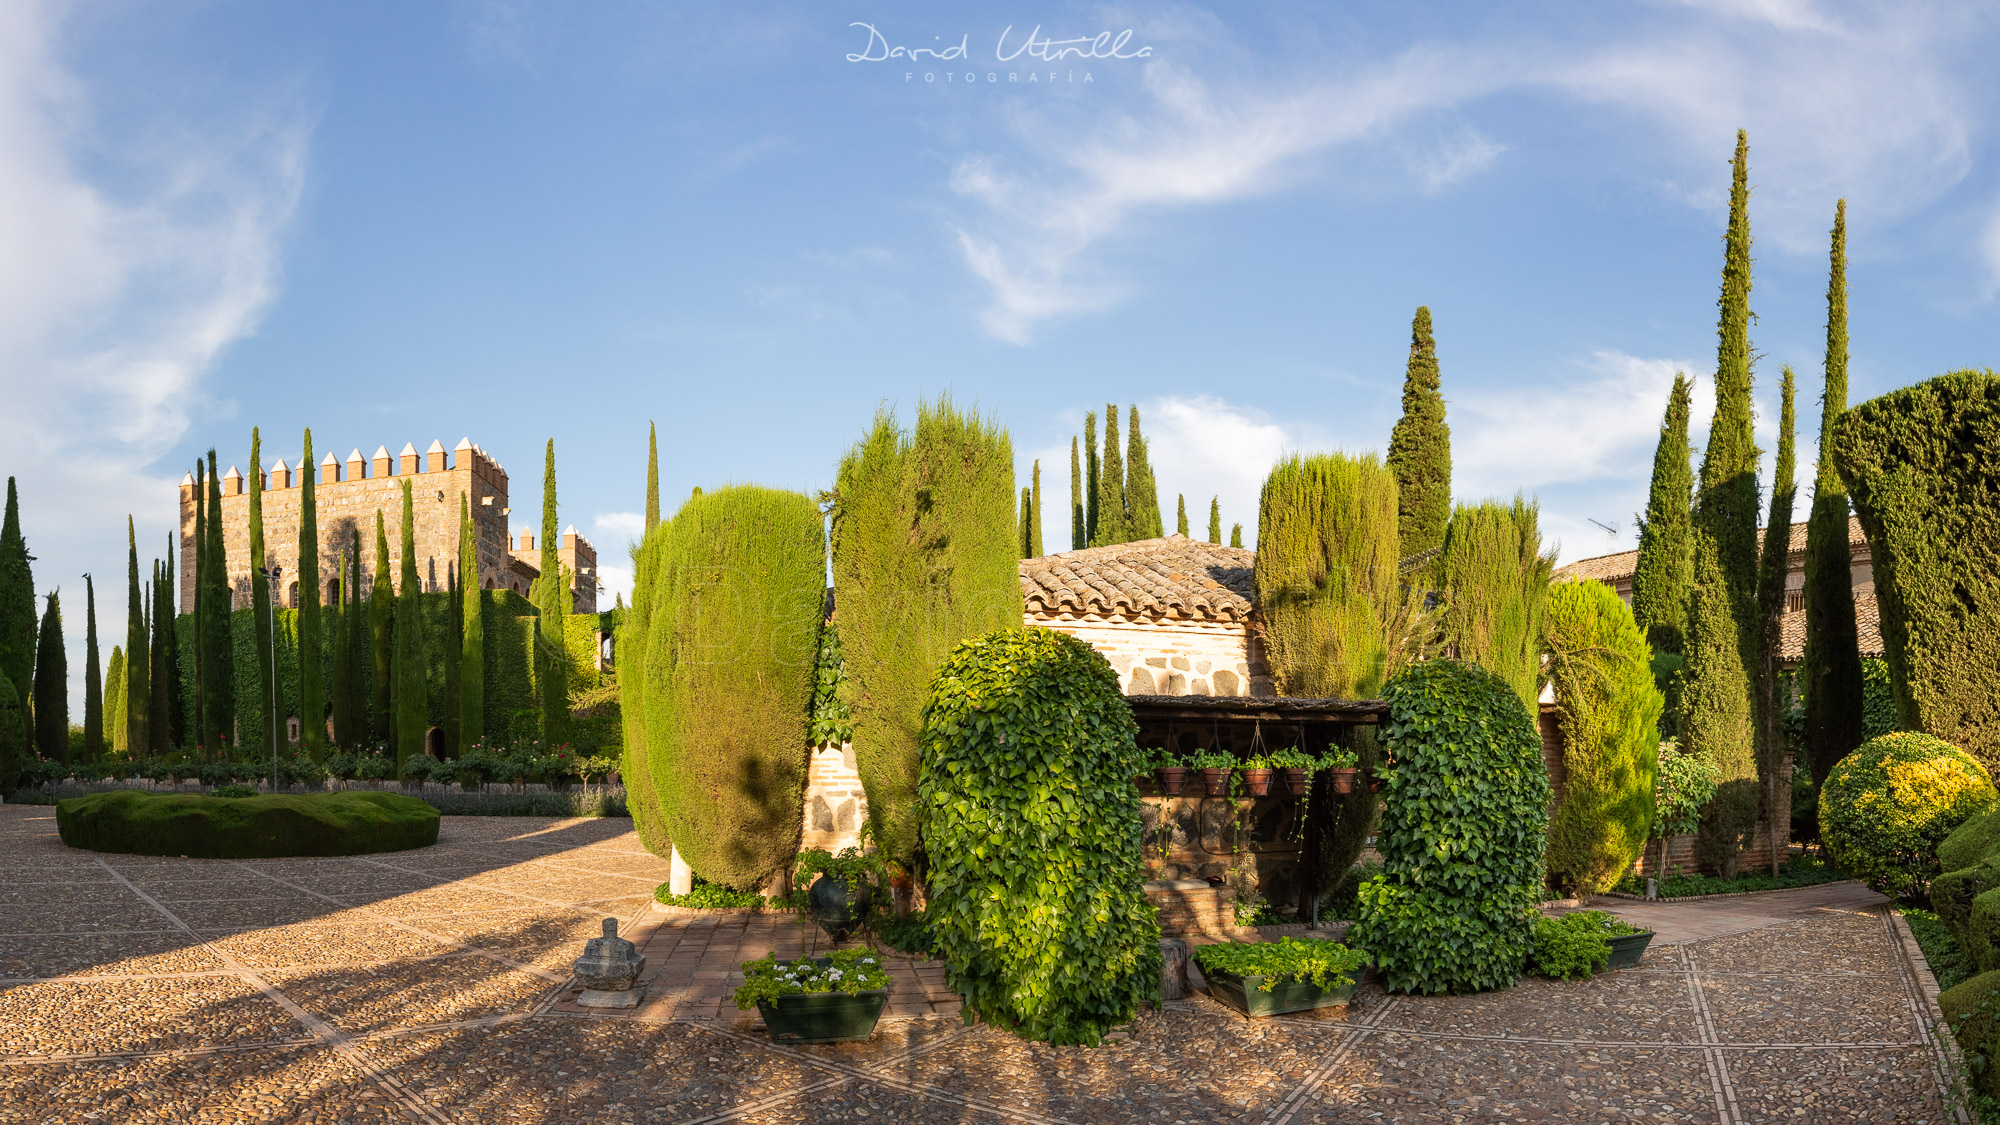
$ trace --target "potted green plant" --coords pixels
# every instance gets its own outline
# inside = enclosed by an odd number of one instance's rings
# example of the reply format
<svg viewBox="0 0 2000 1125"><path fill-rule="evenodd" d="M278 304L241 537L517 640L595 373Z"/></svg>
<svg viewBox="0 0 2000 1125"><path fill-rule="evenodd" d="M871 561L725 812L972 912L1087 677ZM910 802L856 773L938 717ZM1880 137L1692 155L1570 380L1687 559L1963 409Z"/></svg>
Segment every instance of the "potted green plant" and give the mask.
<svg viewBox="0 0 2000 1125"><path fill-rule="evenodd" d="M1282 777L1288 792L1294 796L1306 796L1309 791L1311 775L1318 762L1297 746L1272 752L1268 757L1270 764Z"/></svg>
<svg viewBox="0 0 2000 1125"><path fill-rule="evenodd" d="M1287 938L1275 942L1223 943L1200 946L1194 952L1194 960L1209 984L1210 996L1251 1018L1346 1004L1352 998L1357 975L1370 962L1366 953L1335 942Z"/></svg>
<svg viewBox="0 0 2000 1125"><path fill-rule="evenodd" d="M1320 767L1329 773L1335 793L1347 794L1352 792L1359 769L1358 756L1354 750L1331 745L1320 760Z"/></svg>
<svg viewBox="0 0 2000 1125"><path fill-rule="evenodd" d="M1186 759L1187 767L1199 772L1208 797L1221 797L1227 795L1230 773L1236 762L1232 755L1213 750L1204 750Z"/></svg>
<svg viewBox="0 0 2000 1125"><path fill-rule="evenodd" d="M773 1043L819 1043L864 1040L871 1038L887 996L890 976L871 949L836 950L821 958L779 961L774 954L741 964L745 979L734 995L738 1009L758 1008Z"/></svg>
<svg viewBox="0 0 2000 1125"><path fill-rule="evenodd" d="M1604 911L1588 910L1574 912L1554 918L1535 919L1532 966L1537 973L1557 979L1585 980L1596 972L1637 967L1654 933L1623 921Z"/></svg>
<svg viewBox="0 0 2000 1125"><path fill-rule="evenodd" d="M1244 792L1250 797L1261 797L1267 795L1270 788L1273 770L1273 763L1270 755L1252 755L1241 762L1239 775L1243 785Z"/></svg>
<svg viewBox="0 0 2000 1125"><path fill-rule="evenodd" d="M808 849L800 853L795 870L794 886L805 885L811 880L807 894L807 911L834 941L844 940L866 922L874 901L873 888L885 873L881 858L850 847L835 855L822 848Z"/></svg>
<svg viewBox="0 0 2000 1125"><path fill-rule="evenodd" d="M1186 766L1166 748L1162 747L1152 751L1153 773L1162 794L1166 796L1178 796L1182 791L1188 770Z"/></svg>

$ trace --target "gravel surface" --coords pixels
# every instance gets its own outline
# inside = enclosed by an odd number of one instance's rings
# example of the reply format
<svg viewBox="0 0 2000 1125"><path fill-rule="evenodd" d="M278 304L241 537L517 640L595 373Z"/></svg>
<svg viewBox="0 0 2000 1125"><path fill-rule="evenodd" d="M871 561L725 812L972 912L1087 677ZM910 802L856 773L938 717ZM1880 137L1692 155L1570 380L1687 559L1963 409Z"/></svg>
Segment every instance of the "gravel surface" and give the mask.
<svg viewBox="0 0 2000 1125"><path fill-rule="evenodd" d="M1511 989L1467 997L1391 997L1365 982L1348 1008L1250 1022L1200 993L1139 1017L1102 1049L1053 1048L962 1021L936 961L891 956L892 1001L873 1041L779 1048L730 1000L740 960L774 949L788 956L826 947L793 916L664 916L649 906L668 869L618 820L445 817L436 848L368 857L243 861L92 855L61 847L47 807L0 805L0 1125L31 1122L592 1123L742 1122L973 1125L1405 1122L1949 1122L1921 1011L1928 1011L1879 908L1851 889L1739 897L1723 912L1644 903L1645 918L1681 944L1655 944L1642 968L1575 983L1530 979ZM643 1004L625 1013L578 1009L567 968L608 916L649 953Z"/></svg>

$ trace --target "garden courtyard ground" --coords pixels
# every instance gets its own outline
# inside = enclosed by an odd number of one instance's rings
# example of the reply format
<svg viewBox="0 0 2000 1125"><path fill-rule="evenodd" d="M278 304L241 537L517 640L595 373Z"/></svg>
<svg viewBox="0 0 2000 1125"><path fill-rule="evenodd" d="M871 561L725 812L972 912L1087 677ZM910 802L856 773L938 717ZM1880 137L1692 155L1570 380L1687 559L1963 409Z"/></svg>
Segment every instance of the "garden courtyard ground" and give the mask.
<svg viewBox="0 0 2000 1125"><path fill-rule="evenodd" d="M899 962L891 1012L873 1043L777 1049L726 999L735 962L801 940L793 919L656 915L649 894L667 873L620 821L448 817L436 848L369 857L241 862L101 856L63 848L49 807L0 805L0 1122L991 1122L1449 1122L1466 1121L1953 1121L1941 1084L1944 1062L1927 1020L1929 976L1875 896L1852 883L1689 904L1618 904L1662 935L1641 968L1570 985L1532 979L1506 992L1459 998L1388 997L1367 986L1342 1015L1246 1022L1200 994L1140 1018L1123 1041L1099 1050L1046 1048L961 1022L936 964ZM649 1000L633 1014L585 1014L571 1003L567 966L610 915L648 951Z"/></svg>

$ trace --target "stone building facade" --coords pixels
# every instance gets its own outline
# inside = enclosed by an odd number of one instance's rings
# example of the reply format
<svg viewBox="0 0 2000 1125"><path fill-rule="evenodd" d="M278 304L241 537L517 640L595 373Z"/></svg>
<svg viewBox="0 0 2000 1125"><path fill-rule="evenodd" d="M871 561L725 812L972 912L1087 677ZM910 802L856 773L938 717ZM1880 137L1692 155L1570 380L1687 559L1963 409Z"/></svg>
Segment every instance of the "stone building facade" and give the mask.
<svg viewBox="0 0 2000 1125"><path fill-rule="evenodd" d="M341 556L359 536L363 597L376 582L374 516L380 510L392 568L401 565L401 489L406 480L412 489L416 558L423 590L444 591L458 557L460 497L468 499L481 588L525 590L539 572L540 552L533 549L532 535L522 535L519 551L509 533L508 476L502 464L466 439L450 452L437 440L421 455L410 442L393 459L383 445L365 460L357 448L342 462L329 451L316 468L277 460L266 473L254 467L251 479L232 466L221 478L221 514L228 581L236 609L250 605L249 488L260 488L267 565L282 568L276 596L281 605L298 606L298 537L304 472L316 471L315 502L319 544L320 602L328 604ZM596 613L597 568L594 547L570 528L557 555L573 574L573 612ZM196 482L191 473L180 481L180 609L193 612Z"/></svg>

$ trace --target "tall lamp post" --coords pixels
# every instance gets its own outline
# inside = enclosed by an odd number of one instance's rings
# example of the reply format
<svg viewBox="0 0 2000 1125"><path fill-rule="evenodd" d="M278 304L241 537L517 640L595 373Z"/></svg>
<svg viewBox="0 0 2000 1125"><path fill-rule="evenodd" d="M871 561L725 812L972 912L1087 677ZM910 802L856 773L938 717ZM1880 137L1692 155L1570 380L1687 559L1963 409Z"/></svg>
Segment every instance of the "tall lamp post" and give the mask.
<svg viewBox="0 0 2000 1125"><path fill-rule="evenodd" d="M275 611L279 603L279 583L283 567L273 566L268 568L259 568L258 573L266 578L272 602L268 615L267 644L272 672L270 679L270 708L267 717L272 739L272 759L271 790L274 794L279 786L278 774L280 722L277 683L278 674L275 658Z"/></svg>

